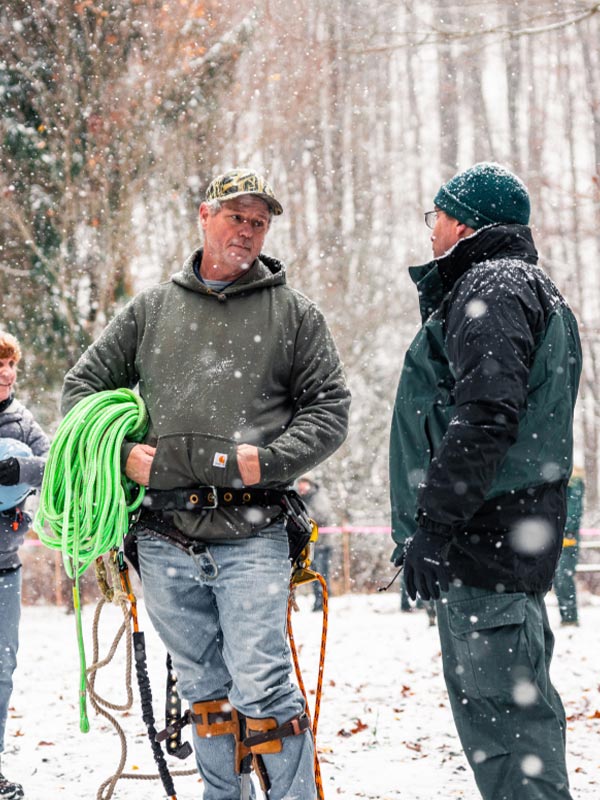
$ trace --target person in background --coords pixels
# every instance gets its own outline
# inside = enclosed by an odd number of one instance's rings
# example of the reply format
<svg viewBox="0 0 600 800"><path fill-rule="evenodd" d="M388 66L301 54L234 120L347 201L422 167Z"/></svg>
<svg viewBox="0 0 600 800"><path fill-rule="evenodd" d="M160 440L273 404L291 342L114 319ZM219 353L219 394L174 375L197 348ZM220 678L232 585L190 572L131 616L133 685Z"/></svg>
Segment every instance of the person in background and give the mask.
<svg viewBox="0 0 600 800"><path fill-rule="evenodd" d="M308 514L316 523L319 528L324 527L331 519L331 507L329 499L325 491L315 480L311 474L305 474L297 480L297 490L307 508ZM312 566L314 570L322 575L328 585L330 572L333 548L330 543L328 535L320 536L315 546ZM316 612L323 610L323 593L321 583L315 580L312 584L314 599L312 610Z"/></svg>
<svg viewBox="0 0 600 800"><path fill-rule="evenodd" d="M20 346L15 337L8 333L0 331L0 753L4 753L4 738L9 705L13 687L13 675L17 661L21 604L21 564L18 551L32 520L23 507L26 498L34 488L40 488L49 444L47 437L28 409L14 397L18 363L21 358ZM0 800L15 800L24 796L22 786L5 778L3 774L3 764L0 763Z"/></svg>
<svg viewBox="0 0 600 800"><path fill-rule="evenodd" d="M500 164L480 162L441 186L424 220L431 229L433 260L410 271L418 290L422 324L406 355L394 407L390 446L390 476L393 537L397 543L392 559L403 566L409 596L436 600L444 676L458 733L483 800L571 800L565 754L566 713L549 675L554 639L544 603L560 556L566 516L566 491L573 460L573 418L583 356L575 316L548 275L537 265L538 257L529 223L531 198L522 180Z"/></svg>
<svg viewBox="0 0 600 800"><path fill-rule="evenodd" d="M562 626L578 626L579 622L578 618L577 597L575 574L579 556L579 543L580 529L584 505L584 474L581 468L575 467L567 488L567 516L563 541L563 548L555 575L553 584L558 601Z"/></svg>

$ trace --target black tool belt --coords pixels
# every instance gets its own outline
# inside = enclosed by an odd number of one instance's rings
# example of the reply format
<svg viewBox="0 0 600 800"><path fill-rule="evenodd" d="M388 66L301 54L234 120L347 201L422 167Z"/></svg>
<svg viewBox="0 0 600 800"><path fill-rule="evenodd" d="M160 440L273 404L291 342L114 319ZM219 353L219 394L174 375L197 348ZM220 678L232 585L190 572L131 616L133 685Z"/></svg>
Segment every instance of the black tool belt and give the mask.
<svg viewBox="0 0 600 800"><path fill-rule="evenodd" d="M192 540L173 526L162 514L178 510L195 510L200 512L223 507L264 506L280 506L285 516L289 547L289 557L293 564L309 542L312 532L312 522L309 517L305 505L295 490L282 490L258 488L246 488L240 489L209 486L168 490L147 490L138 518L161 538L167 538L182 549L200 558L207 547L205 542ZM126 555L138 570L132 555L128 554L126 546Z"/></svg>
<svg viewBox="0 0 600 800"><path fill-rule="evenodd" d="M232 488L219 488L212 486L199 486L201 487L167 490L147 490L143 502L144 509L151 511L172 511L176 510L199 511L214 509L220 506L265 506L281 505L283 497L290 493L280 490L257 488L236 489Z"/></svg>

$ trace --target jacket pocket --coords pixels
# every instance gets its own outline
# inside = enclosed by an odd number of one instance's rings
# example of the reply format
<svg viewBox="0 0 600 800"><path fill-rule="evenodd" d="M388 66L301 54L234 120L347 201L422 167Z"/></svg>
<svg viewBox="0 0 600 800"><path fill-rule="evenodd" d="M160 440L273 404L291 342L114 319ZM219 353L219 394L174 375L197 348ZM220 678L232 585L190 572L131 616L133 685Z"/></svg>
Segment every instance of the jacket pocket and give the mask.
<svg viewBox="0 0 600 800"><path fill-rule="evenodd" d="M159 437L150 475L150 488L162 490L199 485L213 485L219 487L230 487L239 488L243 485L237 464L236 443L231 439L215 435L199 433L176 433Z"/></svg>
<svg viewBox="0 0 600 800"><path fill-rule="evenodd" d="M454 669L462 690L466 696L489 698L504 697L514 698L520 685L535 682L535 672L530 655L525 626L526 595L522 592L503 595L493 594L449 604L448 609L450 632L452 636L455 659Z"/></svg>

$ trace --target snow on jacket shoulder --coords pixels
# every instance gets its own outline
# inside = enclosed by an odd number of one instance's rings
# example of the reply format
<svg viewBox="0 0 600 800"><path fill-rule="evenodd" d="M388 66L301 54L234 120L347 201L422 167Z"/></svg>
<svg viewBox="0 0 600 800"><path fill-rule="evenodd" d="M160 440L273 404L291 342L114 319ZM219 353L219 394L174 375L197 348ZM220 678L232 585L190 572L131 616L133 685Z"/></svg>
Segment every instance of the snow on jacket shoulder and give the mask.
<svg viewBox="0 0 600 800"><path fill-rule="evenodd" d="M474 559L482 562L482 573L490 566L496 583L506 586L520 559L511 552L502 568L494 571L494 564L503 558L503 543L516 516L538 514L552 521L552 543L542 571L510 585L547 584L562 532L557 533L564 511L564 486L571 470L572 418L581 367L581 353L575 318L547 275L536 266L537 255L528 229L521 226L491 226L462 241L444 257L414 271L425 323L408 351L400 382L393 421L390 464L394 533L398 543L415 530L417 524L457 537L473 572ZM468 547L469 541L485 539L475 559L476 546Z"/></svg>

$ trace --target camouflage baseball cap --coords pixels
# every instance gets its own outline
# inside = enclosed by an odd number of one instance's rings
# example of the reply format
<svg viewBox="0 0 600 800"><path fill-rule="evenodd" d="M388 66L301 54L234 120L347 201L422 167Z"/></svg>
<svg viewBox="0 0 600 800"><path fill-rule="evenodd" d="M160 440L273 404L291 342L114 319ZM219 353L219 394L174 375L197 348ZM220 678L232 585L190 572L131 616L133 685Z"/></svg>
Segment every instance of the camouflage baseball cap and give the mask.
<svg viewBox="0 0 600 800"><path fill-rule="evenodd" d="M262 176L251 170L237 168L220 175L211 182L206 191L206 201L214 200L227 201L243 195L250 194L258 196L268 204L274 215L279 215L283 213L283 208L274 195L272 188Z"/></svg>

